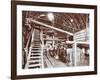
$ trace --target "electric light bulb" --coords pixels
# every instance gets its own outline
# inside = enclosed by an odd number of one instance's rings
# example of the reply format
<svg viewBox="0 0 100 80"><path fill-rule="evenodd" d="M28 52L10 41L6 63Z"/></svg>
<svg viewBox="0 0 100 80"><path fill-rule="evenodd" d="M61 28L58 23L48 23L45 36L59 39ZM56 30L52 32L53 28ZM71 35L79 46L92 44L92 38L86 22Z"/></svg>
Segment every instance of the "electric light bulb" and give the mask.
<svg viewBox="0 0 100 80"><path fill-rule="evenodd" d="M54 16L53 13L48 13L48 18L51 22L52 21L54 20Z"/></svg>

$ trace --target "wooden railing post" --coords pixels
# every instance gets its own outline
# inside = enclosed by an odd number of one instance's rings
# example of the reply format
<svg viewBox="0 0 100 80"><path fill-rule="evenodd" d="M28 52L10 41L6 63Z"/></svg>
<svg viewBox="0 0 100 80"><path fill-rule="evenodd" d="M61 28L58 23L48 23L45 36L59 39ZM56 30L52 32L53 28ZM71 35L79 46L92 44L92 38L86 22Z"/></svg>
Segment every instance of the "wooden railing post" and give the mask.
<svg viewBox="0 0 100 80"><path fill-rule="evenodd" d="M44 64L43 57L43 50L44 44L43 35L43 31L41 29L40 35L40 39L42 43L41 46L41 54L42 64L42 68L44 68Z"/></svg>
<svg viewBox="0 0 100 80"><path fill-rule="evenodd" d="M33 46L29 44L32 44L32 40L34 39L33 36L34 38L34 33L33 28L30 33L30 35L25 48L24 47L26 54L26 61L28 61L30 54L31 50L31 46ZM29 63L26 62L25 68L27 68L27 64ZM31 37L32 37L32 38L31 39ZM30 46L29 47L29 45L30 45Z"/></svg>

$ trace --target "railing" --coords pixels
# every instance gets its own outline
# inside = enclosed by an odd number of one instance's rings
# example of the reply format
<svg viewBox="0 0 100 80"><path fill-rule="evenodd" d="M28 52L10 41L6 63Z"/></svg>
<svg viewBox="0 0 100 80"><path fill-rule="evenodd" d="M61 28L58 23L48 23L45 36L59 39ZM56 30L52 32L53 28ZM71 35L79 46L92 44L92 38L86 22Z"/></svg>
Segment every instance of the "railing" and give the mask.
<svg viewBox="0 0 100 80"><path fill-rule="evenodd" d="M43 31L41 30L40 34L41 46L41 54L42 64L42 68L44 68L44 64L43 57L43 50L44 44L43 35Z"/></svg>
<svg viewBox="0 0 100 80"><path fill-rule="evenodd" d="M32 38L33 28L30 33L29 37L27 41L26 46L24 49L26 54L25 57L26 55L26 62L25 66L26 66L29 54L30 50L31 43L32 41L31 42Z"/></svg>

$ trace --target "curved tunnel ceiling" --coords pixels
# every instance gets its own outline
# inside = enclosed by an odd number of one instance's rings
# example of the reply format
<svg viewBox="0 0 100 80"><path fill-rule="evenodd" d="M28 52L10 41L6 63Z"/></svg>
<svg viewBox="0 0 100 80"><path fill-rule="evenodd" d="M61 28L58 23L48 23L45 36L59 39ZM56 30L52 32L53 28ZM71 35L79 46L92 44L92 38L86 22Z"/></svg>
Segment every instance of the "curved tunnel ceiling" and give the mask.
<svg viewBox="0 0 100 80"><path fill-rule="evenodd" d="M54 21L52 21L48 20L47 15L49 12L41 12L27 11L23 11L23 16L24 18L27 17L29 18L30 17L37 20L38 21L42 22L46 24L54 26L54 27L62 29L68 31L72 33L74 33L83 29L84 29L89 26L89 14L85 14L81 13L82 14L78 13L53 13L54 17Z"/></svg>

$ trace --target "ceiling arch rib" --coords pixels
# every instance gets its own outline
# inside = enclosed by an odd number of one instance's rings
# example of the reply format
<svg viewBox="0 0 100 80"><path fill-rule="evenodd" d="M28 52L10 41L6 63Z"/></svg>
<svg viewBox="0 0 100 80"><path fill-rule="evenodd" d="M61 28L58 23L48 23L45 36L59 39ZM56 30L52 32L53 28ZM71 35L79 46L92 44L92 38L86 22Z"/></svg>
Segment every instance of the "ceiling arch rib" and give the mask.
<svg viewBox="0 0 100 80"><path fill-rule="evenodd" d="M85 25L85 24L81 15L79 14L78 20L79 20L80 27L81 29L79 30L84 29Z"/></svg>
<svg viewBox="0 0 100 80"><path fill-rule="evenodd" d="M30 17L31 15L31 19L32 18L39 21L49 25L52 25L59 28L64 29L67 31L72 32L70 33L74 33L83 29L87 27L86 26L89 22L89 15L88 14L80 13L60 13L52 12L54 16L54 21L52 22L53 21L49 21L48 17L47 19L47 14L50 12L42 12L28 11L24 11L22 12L26 12L26 17Z"/></svg>
<svg viewBox="0 0 100 80"><path fill-rule="evenodd" d="M79 26L74 14L72 13L68 16L71 16L73 20L74 26L76 29L76 31L75 32L79 30Z"/></svg>
<svg viewBox="0 0 100 80"><path fill-rule="evenodd" d="M71 17L67 14L64 13L65 20L66 18L68 20L70 25L69 25L73 30L74 26L74 25L71 21Z"/></svg>
<svg viewBox="0 0 100 80"><path fill-rule="evenodd" d="M65 17L59 14L56 15L55 26L60 25L61 28L64 29L68 31L69 30L69 28L71 28L71 27L69 27L69 21L68 20L64 19ZM66 26L64 25L66 23ZM68 26L66 27L66 26ZM63 19L62 18L63 18ZM62 19L62 20L61 19Z"/></svg>
<svg viewBox="0 0 100 80"><path fill-rule="evenodd" d="M70 15L72 14L68 14L69 17L71 18L70 23L74 24L73 25L72 28L73 26L74 32L73 33L77 31L78 31L77 24L75 23L75 19ZM71 22L71 20L72 20L72 21Z"/></svg>

